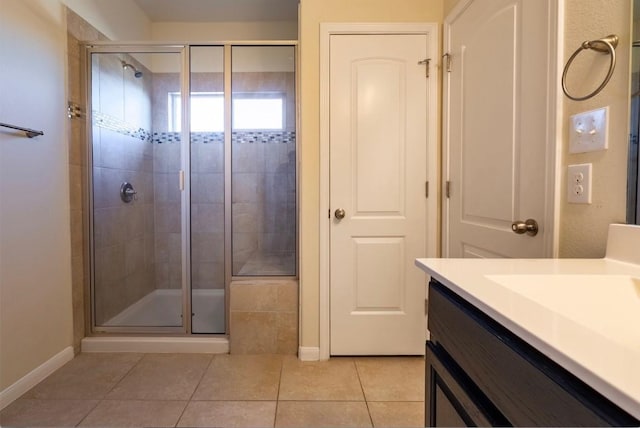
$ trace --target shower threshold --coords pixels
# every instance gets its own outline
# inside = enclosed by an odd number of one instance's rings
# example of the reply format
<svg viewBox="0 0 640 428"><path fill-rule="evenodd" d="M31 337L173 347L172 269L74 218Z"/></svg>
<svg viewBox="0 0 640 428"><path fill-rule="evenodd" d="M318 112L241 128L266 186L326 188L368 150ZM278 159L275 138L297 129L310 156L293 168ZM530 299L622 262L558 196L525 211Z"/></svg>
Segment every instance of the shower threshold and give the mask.
<svg viewBox="0 0 640 428"><path fill-rule="evenodd" d="M85 353L110 353L121 352L144 353L204 353L225 354L229 353L229 342L227 337L217 337L197 336L183 337L161 336L157 337L113 336L107 336L85 337L81 342L81 351Z"/></svg>

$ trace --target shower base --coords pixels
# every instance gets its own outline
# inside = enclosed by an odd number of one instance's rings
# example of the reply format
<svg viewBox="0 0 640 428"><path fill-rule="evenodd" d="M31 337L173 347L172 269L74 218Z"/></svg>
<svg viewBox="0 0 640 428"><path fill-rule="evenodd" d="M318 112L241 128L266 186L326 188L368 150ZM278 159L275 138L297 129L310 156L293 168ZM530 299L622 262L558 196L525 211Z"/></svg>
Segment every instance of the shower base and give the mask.
<svg viewBox="0 0 640 428"><path fill-rule="evenodd" d="M181 315L182 311L182 290L176 289L156 289L139 300L106 322L103 326L112 327L128 326L155 327L166 327L182 325ZM225 332L225 309L224 289L208 290L194 289L192 293L192 311L194 315L192 319L192 329L194 333L207 333L212 334Z"/></svg>
<svg viewBox="0 0 640 428"><path fill-rule="evenodd" d="M104 335L104 336L87 337L82 340L82 352L158 352L187 353L195 352L200 353L227 353L229 349L227 337L196 336L143 336L145 337ZM110 327L148 327L181 326L182 298L182 290L166 289L159 289L153 291L124 310L102 325ZM194 333L213 334L225 331L225 297L224 290L205 290L195 289L193 293L192 313L196 314L192 318L192 329Z"/></svg>

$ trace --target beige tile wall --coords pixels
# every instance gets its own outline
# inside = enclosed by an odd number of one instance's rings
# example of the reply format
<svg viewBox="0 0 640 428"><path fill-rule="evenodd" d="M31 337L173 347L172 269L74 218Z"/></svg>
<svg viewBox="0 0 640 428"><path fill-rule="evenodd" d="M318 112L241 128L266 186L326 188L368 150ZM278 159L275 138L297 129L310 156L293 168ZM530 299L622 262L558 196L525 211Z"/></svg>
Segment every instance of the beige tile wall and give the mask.
<svg viewBox="0 0 640 428"><path fill-rule="evenodd" d="M298 280L254 280L232 281L230 288L230 354L296 354L298 346Z"/></svg>
<svg viewBox="0 0 640 428"><path fill-rule="evenodd" d="M287 275L295 275L295 263L291 263L296 247L296 142L240 143L234 138L232 142L232 222L233 260L232 267L234 275L271 275L274 262L266 266L264 260L268 258L276 262L278 274ZM295 74L284 72L243 72L233 74L233 92L280 92L286 94L286 108L285 131L296 131L295 110Z"/></svg>
<svg viewBox="0 0 640 428"><path fill-rule="evenodd" d="M94 127L93 150L94 157L93 170L95 273L95 312L96 324L101 325L150 292L155 288L155 237L156 221L152 211L155 205L154 164L153 147L151 141L123 134L97 123ZM92 93L93 111L117 120L131 129L144 129L149 132L151 125L150 77L151 73L133 58L127 55L125 60L144 72L143 78L137 80L131 70L124 70L121 63L122 54L100 54L95 56L93 81L97 81L96 93ZM119 191L123 182L130 182L137 192L136 198L128 204L121 200Z"/></svg>
<svg viewBox="0 0 640 428"><path fill-rule="evenodd" d="M86 127L83 119L71 119L69 123L69 164L70 186L71 233L72 267L73 335L74 352L79 353L80 349L80 342L85 335L85 297L85 292L88 282L87 260L85 260L85 253L88 243L84 232L85 228L85 200L87 181L86 172ZM67 9L67 27L68 91L69 101L80 107L82 112L86 112L85 92L82 86L80 41L106 40L105 36L100 33L71 10Z"/></svg>

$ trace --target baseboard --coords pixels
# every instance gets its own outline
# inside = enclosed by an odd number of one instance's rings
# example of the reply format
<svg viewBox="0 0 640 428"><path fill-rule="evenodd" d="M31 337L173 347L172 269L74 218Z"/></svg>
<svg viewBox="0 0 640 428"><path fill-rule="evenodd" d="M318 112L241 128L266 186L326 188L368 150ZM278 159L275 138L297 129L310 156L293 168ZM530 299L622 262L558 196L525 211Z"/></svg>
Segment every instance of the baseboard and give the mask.
<svg viewBox="0 0 640 428"><path fill-rule="evenodd" d="M299 360L304 361L320 361L320 351L319 347L304 347L300 346L298 352L298 356Z"/></svg>
<svg viewBox="0 0 640 428"><path fill-rule="evenodd" d="M52 373L74 358L74 354L73 347L69 346L58 353L5 389L0 392L0 410L2 410Z"/></svg>

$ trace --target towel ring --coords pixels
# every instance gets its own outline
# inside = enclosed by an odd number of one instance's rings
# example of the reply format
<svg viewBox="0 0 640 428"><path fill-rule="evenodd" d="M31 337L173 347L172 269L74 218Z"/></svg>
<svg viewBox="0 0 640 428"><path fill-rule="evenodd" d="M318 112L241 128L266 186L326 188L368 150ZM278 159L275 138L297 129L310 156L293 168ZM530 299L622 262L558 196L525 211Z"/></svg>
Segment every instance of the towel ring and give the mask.
<svg viewBox="0 0 640 428"><path fill-rule="evenodd" d="M562 77L562 88L565 95L572 100L579 101L585 100L591 98L599 93L608 83L612 75L615 68L616 62L615 48L617 47L619 39L617 35L610 35L600 39L589 41L584 41L581 45L571 56L565 65ZM587 95L583 96L574 96L569 93L566 86L566 75L571 64L578 54L587 49L592 49L602 53L608 53L610 56L610 63L608 72L604 80L594 91Z"/></svg>

